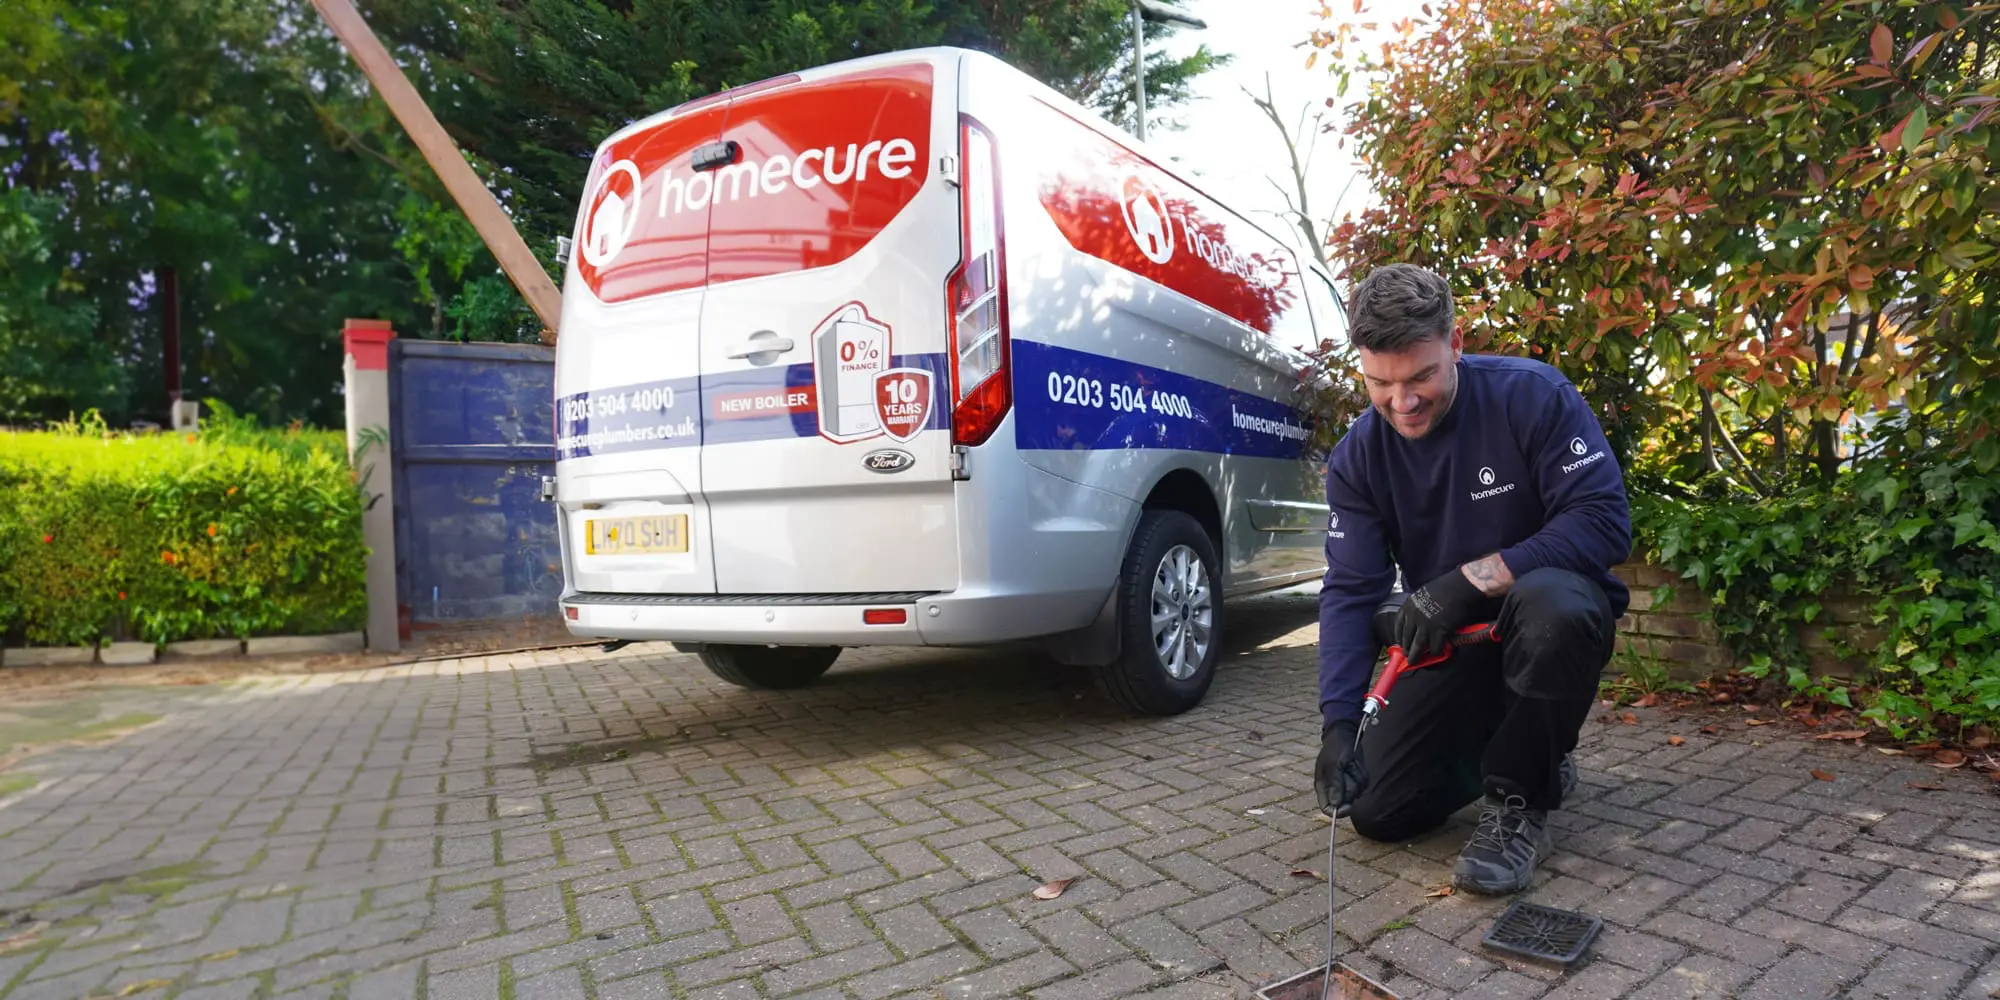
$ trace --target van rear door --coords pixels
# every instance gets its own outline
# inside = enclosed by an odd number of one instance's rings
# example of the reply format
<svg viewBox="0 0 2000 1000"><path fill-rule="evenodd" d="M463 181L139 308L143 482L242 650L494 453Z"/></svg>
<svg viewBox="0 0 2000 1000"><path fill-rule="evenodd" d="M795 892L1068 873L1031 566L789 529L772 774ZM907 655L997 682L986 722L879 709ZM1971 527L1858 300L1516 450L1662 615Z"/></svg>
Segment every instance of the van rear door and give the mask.
<svg viewBox="0 0 2000 1000"><path fill-rule="evenodd" d="M708 273L708 211L672 211L694 171L695 158L716 146L729 99L699 101L629 127L600 146L585 189L566 278L555 371L558 500L569 565L576 590L597 592L713 593L715 581L700 462L700 320Z"/></svg>
<svg viewBox="0 0 2000 1000"><path fill-rule="evenodd" d="M948 401L952 387L946 288L961 256L956 57L924 53L870 59L802 74L802 81L737 97L729 104L720 137L730 160L689 183L688 198L708 211L708 289L701 303L702 481L717 590L725 594L903 594L952 590L959 579Z"/></svg>

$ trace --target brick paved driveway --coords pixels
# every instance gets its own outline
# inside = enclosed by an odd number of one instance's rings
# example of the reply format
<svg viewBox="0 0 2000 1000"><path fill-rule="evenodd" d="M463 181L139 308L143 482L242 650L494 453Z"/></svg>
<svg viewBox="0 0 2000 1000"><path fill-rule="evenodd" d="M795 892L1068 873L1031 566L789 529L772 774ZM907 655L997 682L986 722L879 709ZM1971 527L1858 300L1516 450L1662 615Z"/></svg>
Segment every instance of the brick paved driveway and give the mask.
<svg viewBox="0 0 2000 1000"><path fill-rule="evenodd" d="M1004 655L926 652L852 656L812 691L762 695L722 686L690 659L650 645L607 655L592 649L157 691L162 720L111 745L49 751L17 769L42 783L0 801L0 997L297 997L949 997L1236 997L1323 960L1325 885L1294 869L1324 869L1325 826L1310 801L1312 597L1296 591L1238 607L1239 645L1205 707L1173 720L1119 718L1071 674ZM1580 802L1559 818L1559 853L1529 898L1602 916L1607 928L1585 961L1566 973L1506 959L1477 943L1500 903L1462 896L1435 898L1467 823L1415 845L1363 845L1342 824L1339 924L1348 959L1409 997L1985 997L2000 986L2000 807L1981 778L1733 724L1716 734L1644 711L1638 726L1593 720L1585 736ZM1044 881L1081 876L1058 900L1031 898Z"/></svg>

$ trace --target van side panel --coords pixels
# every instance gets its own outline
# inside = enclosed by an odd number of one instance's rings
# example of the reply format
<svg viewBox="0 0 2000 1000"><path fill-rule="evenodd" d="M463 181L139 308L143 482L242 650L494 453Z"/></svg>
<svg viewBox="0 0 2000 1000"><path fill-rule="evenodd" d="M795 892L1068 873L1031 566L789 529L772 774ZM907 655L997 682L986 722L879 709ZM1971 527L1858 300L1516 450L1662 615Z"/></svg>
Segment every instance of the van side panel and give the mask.
<svg viewBox="0 0 2000 1000"><path fill-rule="evenodd" d="M1209 483L1222 512L1227 588L1234 592L1298 582L1317 573L1324 519L1302 516L1322 505L1311 466L1301 459L1306 430L1293 408L1303 356L1295 349L1314 340L1298 262L1288 247L1028 87L1007 103L1010 139L1033 144L1031 154L1008 161L1019 168L1009 188L1008 236L1013 249L1015 410L1011 438L1023 461L1054 476L1138 502L1171 471L1189 469ZM1138 512L1113 532L1119 555Z"/></svg>

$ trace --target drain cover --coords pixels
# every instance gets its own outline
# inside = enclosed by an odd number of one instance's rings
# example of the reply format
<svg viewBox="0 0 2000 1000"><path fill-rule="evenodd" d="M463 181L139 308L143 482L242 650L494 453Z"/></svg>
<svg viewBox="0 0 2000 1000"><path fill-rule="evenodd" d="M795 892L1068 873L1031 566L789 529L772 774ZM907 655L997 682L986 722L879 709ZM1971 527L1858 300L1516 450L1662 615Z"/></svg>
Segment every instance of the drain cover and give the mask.
<svg viewBox="0 0 2000 1000"><path fill-rule="evenodd" d="M1505 910L1482 940L1484 945L1530 957L1570 964L1580 957L1601 929L1602 922L1597 918L1517 900Z"/></svg>

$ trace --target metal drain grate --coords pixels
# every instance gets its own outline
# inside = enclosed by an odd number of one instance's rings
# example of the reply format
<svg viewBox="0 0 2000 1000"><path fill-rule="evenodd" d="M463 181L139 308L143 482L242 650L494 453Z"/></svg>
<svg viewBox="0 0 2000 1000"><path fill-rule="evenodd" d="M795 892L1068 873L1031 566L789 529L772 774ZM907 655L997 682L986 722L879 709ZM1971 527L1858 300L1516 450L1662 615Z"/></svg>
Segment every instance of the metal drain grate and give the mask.
<svg viewBox="0 0 2000 1000"><path fill-rule="evenodd" d="M1516 901L1505 910L1482 940L1485 945L1529 957L1569 964L1581 956L1601 929L1602 921L1597 918L1520 901Z"/></svg>

